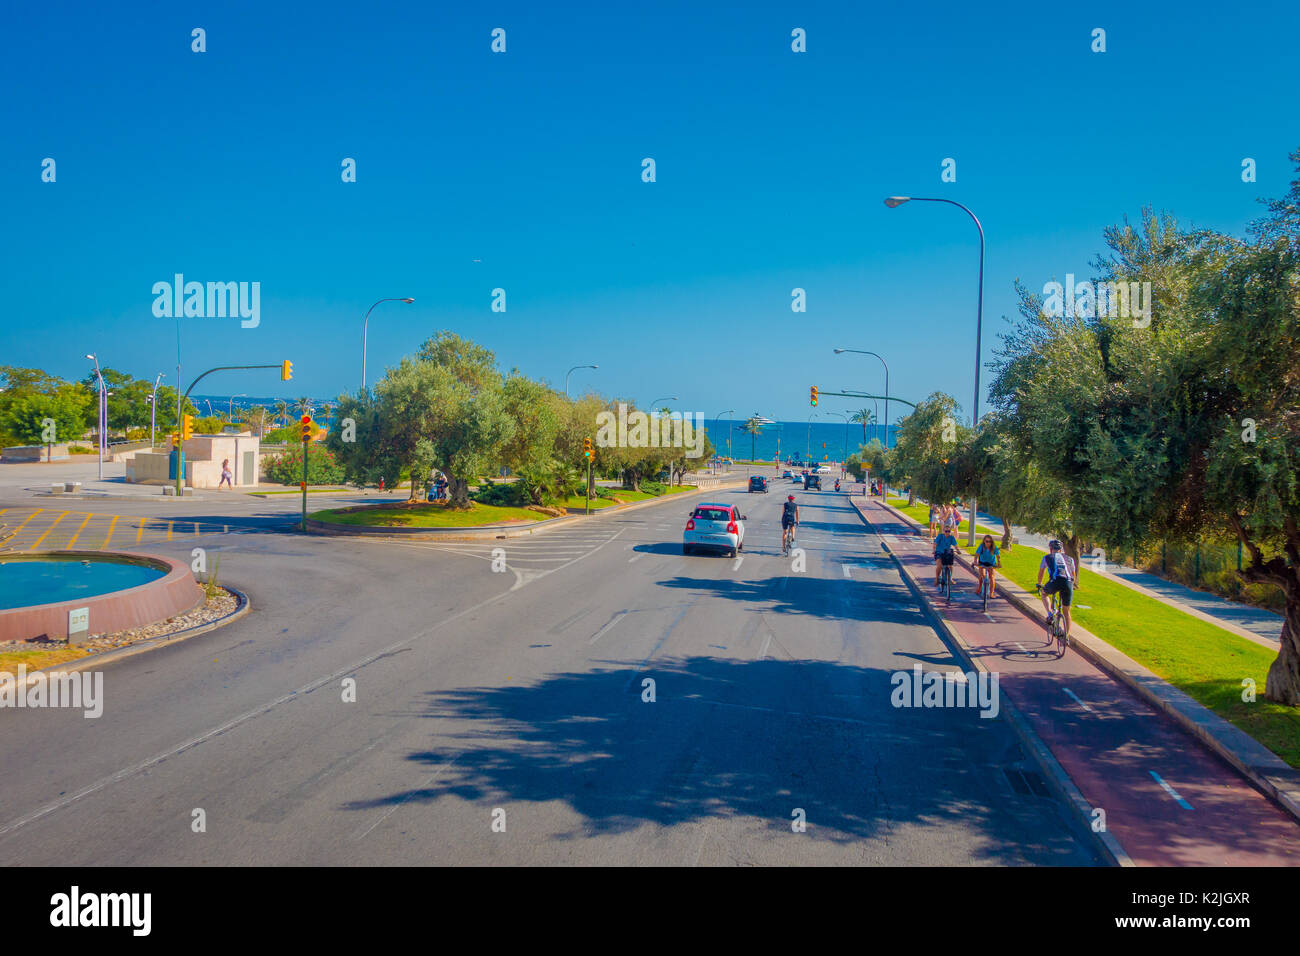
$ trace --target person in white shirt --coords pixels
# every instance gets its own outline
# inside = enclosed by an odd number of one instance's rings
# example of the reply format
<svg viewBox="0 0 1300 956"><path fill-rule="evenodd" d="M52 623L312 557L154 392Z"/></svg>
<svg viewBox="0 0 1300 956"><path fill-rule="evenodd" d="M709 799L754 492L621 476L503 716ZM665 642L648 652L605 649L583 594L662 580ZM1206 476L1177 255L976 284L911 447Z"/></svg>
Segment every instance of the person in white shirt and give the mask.
<svg viewBox="0 0 1300 956"><path fill-rule="evenodd" d="M1073 592L1077 579L1077 575L1074 561L1062 552L1062 546L1059 540L1052 539L1049 543L1049 551L1042 560L1038 570L1037 583L1046 616L1046 621L1050 621L1051 610L1049 600L1051 594L1059 592L1065 625L1065 635L1068 640L1071 623L1071 605ZM1048 579L1046 585L1042 584L1045 573Z"/></svg>

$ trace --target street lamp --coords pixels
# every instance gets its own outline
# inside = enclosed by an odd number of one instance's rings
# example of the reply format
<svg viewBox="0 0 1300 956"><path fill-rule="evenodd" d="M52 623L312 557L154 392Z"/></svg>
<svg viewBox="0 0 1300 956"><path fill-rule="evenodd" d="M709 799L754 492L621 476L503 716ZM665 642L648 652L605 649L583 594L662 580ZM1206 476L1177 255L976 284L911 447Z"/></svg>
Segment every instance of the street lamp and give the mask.
<svg viewBox="0 0 1300 956"><path fill-rule="evenodd" d="M377 305L387 301L400 301L409 305L414 302L414 298L384 298L377 301L368 309L363 322L363 342L362 387L364 392L366 384L367 344L369 314Z"/></svg>
<svg viewBox="0 0 1300 956"><path fill-rule="evenodd" d="M156 396L159 383L165 373L158 373L149 401L151 405L151 452L155 444L156 420Z"/></svg>
<svg viewBox="0 0 1300 956"><path fill-rule="evenodd" d="M98 409L98 421L97 425L99 453L98 474L99 480L103 481L103 459L105 451L105 444L104 431L106 427L106 386L98 362L96 353L90 353L85 356L95 362L95 369L99 384Z"/></svg>
<svg viewBox="0 0 1300 956"><path fill-rule="evenodd" d="M566 375L565 395L567 399L569 396L569 377L572 371L585 368L598 369L599 365L581 365L570 368Z"/></svg>
<svg viewBox="0 0 1300 956"><path fill-rule="evenodd" d="M231 397L228 403L228 420L233 424L233 397L247 397L247 393L240 393Z"/></svg>
<svg viewBox="0 0 1300 956"><path fill-rule="evenodd" d="M888 413L889 377L889 369L883 358L875 352L866 350L836 348L833 350L835 354L842 354L847 352L871 355L878 358L884 367L885 371L885 448L888 449L889 445L889 417Z"/></svg>
<svg viewBox="0 0 1300 956"><path fill-rule="evenodd" d="M654 415L656 403L660 401L678 401L679 397L672 396L658 399L651 402L649 412Z"/></svg>
<svg viewBox="0 0 1300 956"><path fill-rule="evenodd" d="M980 357L980 343L982 327L982 293L985 252L985 236L980 221L970 209L961 203L948 199L921 197L893 196L885 199L885 204L890 208L896 208L909 201L925 201L942 202L956 206L966 212L974 222L979 233L980 245L979 276L977 298L977 317L973 413L973 427L978 428ZM976 497L971 496L968 536L968 545L974 546L977 505Z"/></svg>
<svg viewBox="0 0 1300 956"><path fill-rule="evenodd" d="M810 443L811 421L812 418L817 416L817 412L814 412L809 414L807 430L806 447L805 459L810 461Z"/></svg>
<svg viewBox="0 0 1300 956"><path fill-rule="evenodd" d="M846 460L848 456L847 447L847 439L849 420L847 414L828 410L827 414L835 415L844 418L845 422L845 428L843 450L844 459Z"/></svg>
<svg viewBox="0 0 1300 956"><path fill-rule="evenodd" d="M735 408L719 412L714 421L720 424L720 418L721 414L734 414ZM731 432L732 430L729 426L728 433L728 459L731 459Z"/></svg>

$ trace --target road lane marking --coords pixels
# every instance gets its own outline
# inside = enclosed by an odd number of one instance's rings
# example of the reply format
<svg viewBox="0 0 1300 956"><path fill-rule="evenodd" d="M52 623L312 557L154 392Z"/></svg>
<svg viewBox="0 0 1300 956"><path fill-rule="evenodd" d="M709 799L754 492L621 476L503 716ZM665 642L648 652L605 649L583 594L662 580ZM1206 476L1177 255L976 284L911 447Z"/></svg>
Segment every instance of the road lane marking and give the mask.
<svg viewBox="0 0 1300 956"><path fill-rule="evenodd" d="M454 755L437 768L423 783L420 787L415 790L410 791L400 800L386 811L368 827L363 831L355 835L354 839L361 840L403 805L416 793L424 793L440 774L441 774L455 762L461 754Z"/></svg>
<svg viewBox="0 0 1300 956"><path fill-rule="evenodd" d="M70 513L69 511L63 511L50 525L40 537L30 546L29 550L36 550L45 539L54 529L66 515Z"/></svg>
<svg viewBox="0 0 1300 956"><path fill-rule="evenodd" d="M78 537L94 515L93 513L87 513L86 517L68 541L67 547L70 551Z"/></svg>
<svg viewBox="0 0 1300 956"><path fill-rule="evenodd" d="M735 558L731 568L732 571L735 571L739 569L744 560L744 556L740 555Z"/></svg>
<svg viewBox="0 0 1300 956"><path fill-rule="evenodd" d="M589 641L589 646L594 644L601 636L612 628L623 617L629 612L626 609L618 612L604 625L597 631Z"/></svg>
<svg viewBox="0 0 1300 956"><path fill-rule="evenodd" d="M851 579L852 577L850 567L851 566L847 564L843 564L842 567L843 577L847 579Z"/></svg>
<svg viewBox="0 0 1300 956"><path fill-rule="evenodd" d="M22 523L18 525L10 535L10 539L13 540L34 517L46 509L38 508L31 513Z"/></svg>
<svg viewBox="0 0 1300 956"><path fill-rule="evenodd" d="M1087 711L1091 713L1095 713L1095 711L1068 688L1063 688L1065 694L1072 698L1077 703Z"/></svg>
<svg viewBox="0 0 1300 956"><path fill-rule="evenodd" d="M170 541L173 539L173 530L174 522L169 520L168 523L167 536L167 540Z"/></svg>
<svg viewBox="0 0 1300 956"><path fill-rule="evenodd" d="M1175 789L1166 782L1154 771L1149 771L1150 774L1163 789L1177 802L1185 809L1192 810L1193 808Z"/></svg>
<svg viewBox="0 0 1300 956"><path fill-rule="evenodd" d="M758 658L760 660L764 659L766 656L770 647L772 639L772 634L770 630L766 636Z"/></svg>
<svg viewBox="0 0 1300 956"><path fill-rule="evenodd" d="M136 541L137 544L141 543L144 530L148 519L142 517L139 524Z"/></svg>
<svg viewBox="0 0 1300 956"><path fill-rule="evenodd" d="M628 563L632 563L638 560L644 556L644 551L643 553L639 553L633 556L628 559Z"/></svg>
<svg viewBox="0 0 1300 956"><path fill-rule="evenodd" d="M106 537L100 547L102 549L106 548L109 544L112 538L116 524L120 516L118 515L112 515Z"/></svg>

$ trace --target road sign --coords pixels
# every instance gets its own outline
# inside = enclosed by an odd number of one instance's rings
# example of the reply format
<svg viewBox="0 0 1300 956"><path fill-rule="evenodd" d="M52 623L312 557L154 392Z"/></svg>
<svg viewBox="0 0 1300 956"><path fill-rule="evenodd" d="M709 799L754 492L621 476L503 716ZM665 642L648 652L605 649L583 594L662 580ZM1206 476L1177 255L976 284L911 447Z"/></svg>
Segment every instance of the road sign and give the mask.
<svg viewBox="0 0 1300 956"><path fill-rule="evenodd" d="M71 643L88 635L89 627L89 607L68 610L67 641Z"/></svg>

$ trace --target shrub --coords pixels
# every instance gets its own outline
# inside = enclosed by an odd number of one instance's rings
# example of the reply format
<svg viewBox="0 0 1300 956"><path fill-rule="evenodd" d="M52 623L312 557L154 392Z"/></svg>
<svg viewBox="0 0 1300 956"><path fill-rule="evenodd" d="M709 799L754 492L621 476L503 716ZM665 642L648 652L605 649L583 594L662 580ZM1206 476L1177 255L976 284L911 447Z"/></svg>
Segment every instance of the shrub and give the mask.
<svg viewBox="0 0 1300 956"><path fill-rule="evenodd" d="M337 484L343 481L344 471L332 452L321 446L309 446L306 481L310 484ZM289 446L285 453L273 459L268 460L265 466L265 475L269 480L288 485L295 485L303 480L303 448L301 444Z"/></svg>
<svg viewBox="0 0 1300 956"><path fill-rule="evenodd" d="M505 483L501 482L495 483L486 479L473 496L474 500L487 505L506 507L519 507L528 503L526 499L525 488L518 482Z"/></svg>

